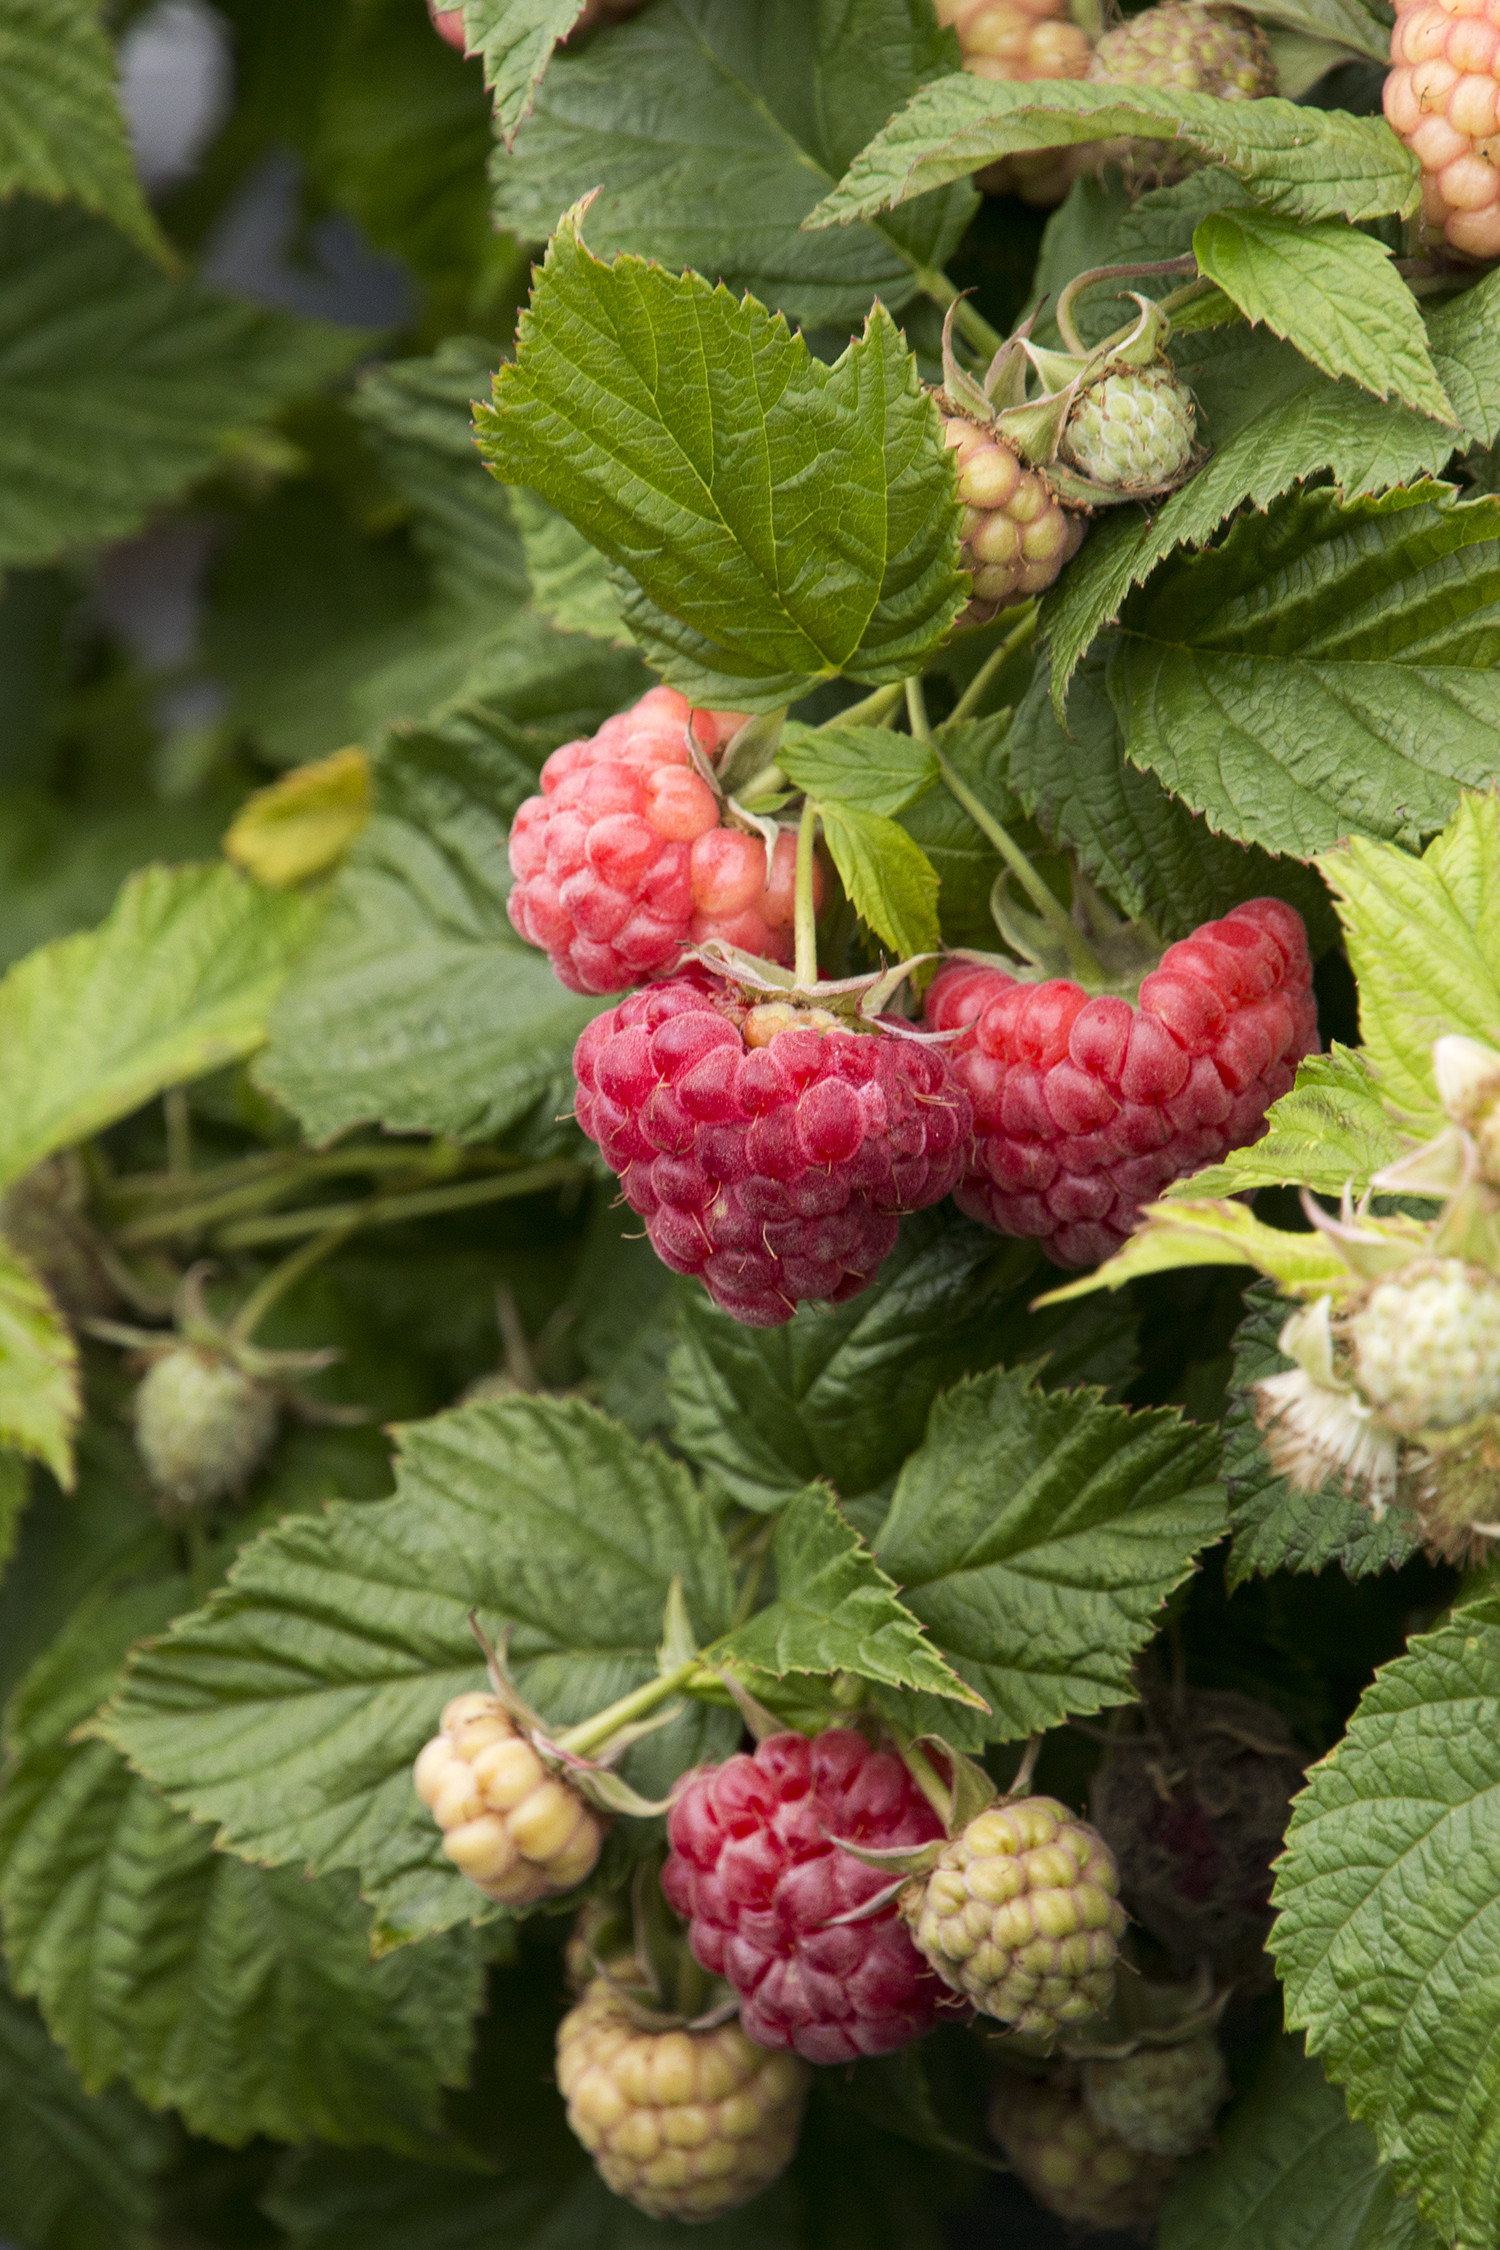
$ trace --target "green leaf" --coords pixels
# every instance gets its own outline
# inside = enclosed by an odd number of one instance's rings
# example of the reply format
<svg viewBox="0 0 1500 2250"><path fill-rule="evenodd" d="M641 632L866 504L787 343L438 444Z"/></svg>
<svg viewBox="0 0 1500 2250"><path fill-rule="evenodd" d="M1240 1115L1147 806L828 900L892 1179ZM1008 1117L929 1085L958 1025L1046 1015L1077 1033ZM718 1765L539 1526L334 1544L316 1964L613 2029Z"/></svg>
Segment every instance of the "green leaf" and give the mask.
<svg viewBox="0 0 1500 2250"><path fill-rule="evenodd" d="M1271 1942L1286 1994L1288 2016L1370 2126L1399 2186L1415 2190L1422 2213L1455 2250L1491 2250L1500 2184L1500 2086L1495 2065L1500 2009L1493 1970L1500 1920L1500 1602L1492 1593L1460 1609L1438 1631L1412 1639L1406 1654L1376 1673L1336 1750L1314 1767L1294 1807L1274 1894L1280 1912Z"/></svg>
<svg viewBox="0 0 1500 2250"><path fill-rule="evenodd" d="M1345 506L1325 492L1306 492L1277 504L1265 519L1243 518L1211 554L1174 557L1127 606L1108 673L1109 691L1125 732L1127 752L1220 831L1304 858L1353 831L1412 844L1450 818L1463 785L1487 782L1495 770L1490 738L1500 717L1500 501L1459 502L1431 485ZM1271 616L1264 601L1268 579L1284 589Z"/></svg>
<svg viewBox="0 0 1500 2250"><path fill-rule="evenodd" d="M1358 836L1319 861L1338 902L1351 964L1359 984L1361 1038L1384 1099L1420 1136L1438 1132L1447 1122L1437 1098L1431 1058L1432 1043L1444 1033L1462 1033L1491 1045L1500 1044L1500 799L1488 790L1463 796L1451 821L1420 857Z"/></svg>
<svg viewBox="0 0 1500 2250"><path fill-rule="evenodd" d="M1293 1364L1280 1353L1276 1339L1293 1308L1268 1282L1257 1282L1246 1293L1247 1314L1236 1333L1230 1401L1224 1417L1224 1463L1233 1540L1225 1572L1232 1587L1272 1571L1316 1572L1335 1562L1354 1580L1405 1562L1417 1551L1418 1542L1405 1519L1394 1511L1379 1523L1355 1500L1331 1483L1313 1495L1296 1490L1270 1468L1248 1393L1254 1384L1287 1370Z"/></svg>
<svg viewBox="0 0 1500 2250"><path fill-rule="evenodd" d="M800 231L807 213L922 80L958 67L958 44L913 0L760 0L753 19L733 0L676 0L554 61L535 109L509 156L497 149L492 168L495 217L526 240L544 240L567 208L599 189L589 228L602 254L629 250L679 273L686 267L750 294L796 323L849 327L865 317L875 296L896 312L919 292L923 270L943 267L977 206L965 180L896 218L836 235Z"/></svg>
<svg viewBox="0 0 1500 2250"><path fill-rule="evenodd" d="M366 340L362 332L264 311L166 276L104 220L19 200L0 211L0 565L40 564L81 545L124 536L138 529L152 509L211 468L223 440L238 426L272 414L341 371Z"/></svg>
<svg viewBox="0 0 1500 2250"><path fill-rule="evenodd" d="M675 1443L743 1507L774 1511L815 1478L827 1478L848 1502L886 1486L918 1443L939 1390L996 1360L1032 1358L1056 1381L1082 1374L1109 1381L1121 1373L1120 1355L1106 1368L1090 1358L1123 1340L1120 1329L1028 1310L1043 1265L1032 1245L1003 1241L948 1211L911 1218L873 1286L844 1306L803 1309L777 1330L749 1330L695 1290L678 1308L678 1339L667 1370Z"/></svg>
<svg viewBox="0 0 1500 2250"><path fill-rule="evenodd" d="M521 1688L555 1724L578 1721L654 1676L670 1581L680 1574L691 1624L703 1642L728 1629L732 1594L728 1555L711 1511L681 1468L577 1400L526 1398L470 1406L401 1429L396 1497L287 1520L244 1549L221 1593L133 1661L104 1730L138 1768L193 1817L217 1823L228 1848L256 1862L356 1869L387 1933L405 1938L487 1913L486 1903L442 1855L438 1830L412 1791L410 1766L449 1698L484 1679L467 1620L476 1610L491 1637L511 1628L510 1654ZM696 1706L631 1751L623 1770L645 1794L656 1794L738 1722Z"/></svg>
<svg viewBox="0 0 1500 2250"><path fill-rule="evenodd" d="M1263 24L1284 27L1322 43L1334 43L1384 67L1390 56L1390 12L1376 0L1366 6L1363 0L1256 0L1255 17Z"/></svg>
<svg viewBox="0 0 1500 2250"><path fill-rule="evenodd" d="M21 1522L30 1494L30 1467L25 1455L12 1451L0 1451L0 1578L4 1573L16 1547Z"/></svg>
<svg viewBox="0 0 1500 2250"><path fill-rule="evenodd" d="M30 2007L22 2006L0 1983L0 2228L26 2250L153 2250L157 2242L157 2182L173 2158L172 2135L122 2088L90 2100Z"/></svg>
<svg viewBox="0 0 1500 2250"><path fill-rule="evenodd" d="M1381 243L1348 225L1279 216L1256 210L1224 210L1204 218L1194 233L1193 246L1201 274L1216 283L1251 322L1270 327L1331 378L1350 377L1384 401L1392 395L1418 412L1452 424L1456 418L1434 368L1416 300Z"/></svg>
<svg viewBox="0 0 1500 2250"><path fill-rule="evenodd" d="M493 93L495 122L507 148L512 144L519 125L530 114L537 89L557 42L567 36L582 11L583 0L462 0L467 53L482 55L485 84Z"/></svg>
<svg viewBox="0 0 1500 2250"><path fill-rule="evenodd" d="M1316 1288L1341 1282L1349 1270L1324 1236L1312 1233L1294 1233L1264 1225L1241 1202L1199 1199L1191 1202L1162 1200L1143 1208L1135 1234L1102 1266L1078 1280L1047 1292L1043 1304L1067 1303L1101 1288L1113 1291L1142 1276L1197 1266L1249 1264L1290 1286Z"/></svg>
<svg viewBox="0 0 1500 2250"><path fill-rule="evenodd" d="M881 814L849 806L824 803L820 807L823 835L845 890L857 913L902 959L936 950L941 941L937 912L939 878L919 846L897 823Z"/></svg>
<svg viewBox="0 0 1500 2250"><path fill-rule="evenodd" d="M1314 110L1275 98L1232 104L1202 93L1068 81L997 83L963 74L923 87L856 158L836 190L810 214L809 226L847 224L950 182L1005 155L1121 135L1179 141L1242 178L1267 208L1312 220L1342 215L1356 221L1415 211L1421 193L1417 162L1382 120Z"/></svg>
<svg viewBox="0 0 1500 2250"><path fill-rule="evenodd" d="M627 622L663 674L703 707L773 709L838 673L870 684L903 677L939 645L964 599L951 464L940 443L936 413L892 320L877 304L863 335L829 368L760 305L629 256L607 266L582 245L575 210L559 226L520 329L517 360L496 375L493 406L479 410L480 450L501 478L535 487L636 583L625 603Z"/></svg>
<svg viewBox="0 0 1500 2250"><path fill-rule="evenodd" d="M1295 1087L1270 1107L1265 1135L1250 1146L1234 1150L1224 1163L1173 1183L1163 1191L1163 1200L1228 1197L1272 1185L1293 1184L1337 1200L1347 1188L1362 1195L1372 1174L1394 1161L1405 1145L1384 1109L1362 1056L1335 1042L1329 1053L1309 1056L1299 1065Z"/></svg>
<svg viewBox="0 0 1500 2250"><path fill-rule="evenodd" d="M1219 1537L1225 1522L1216 1433L1183 1422L1170 1410L1136 1413L1101 1404L1098 1392L1044 1393L1023 1373L998 1370L962 1383L935 1402L923 1445L906 1462L873 1550L938 1648L992 1707L983 1732L996 1741L1025 1735L1135 1696L1131 1660L1150 1638L1165 1597L1191 1573L1197 1550Z"/></svg>
<svg viewBox="0 0 1500 2250"><path fill-rule="evenodd" d="M899 1598L896 1586L878 1565L826 1486L812 1484L789 1502L777 1525L773 1551L777 1597L717 1647L715 1658L731 1665L752 1667L782 1680L790 1673L828 1674L843 1671L896 1688L906 1688L978 1706L979 1700L935 1651Z"/></svg>
<svg viewBox="0 0 1500 2250"><path fill-rule="evenodd" d="M318 906L295 894L269 891L220 866L145 869L126 883L109 917L97 929L56 941L19 961L0 983L0 1050L6 1057L9 1089L0 1124L0 1186L17 1178L53 1152L102 1129L161 1091L249 1053L263 1040L269 1005L318 920Z"/></svg>
<svg viewBox="0 0 1500 2250"><path fill-rule="evenodd" d="M572 524L534 493L518 485L509 490L510 509L521 539L530 589L531 607L551 625L564 632L589 635L621 649L634 647L623 620L618 592L604 558Z"/></svg>
<svg viewBox="0 0 1500 2250"><path fill-rule="evenodd" d="M816 728L793 722L786 727L776 753L777 763L795 787L828 803L888 817L907 808L937 783L937 759L925 744L895 730L866 726Z"/></svg>
<svg viewBox="0 0 1500 2250"><path fill-rule="evenodd" d="M73 1484L72 1434L81 1411L77 1346L51 1292L35 1268L0 1237L0 1440L5 1500L0 1506L0 1566L7 1555L15 1524L16 1455L42 1462L66 1488Z"/></svg>
<svg viewBox="0 0 1500 2250"><path fill-rule="evenodd" d="M309 1882L300 1871L258 1869L214 1849L211 1832L185 1819L102 1742L69 1739L109 1690L132 1641L163 1629L191 1596L186 1580L168 1578L86 1601L19 1690L8 1711L9 1766L0 1807L0 1889L8 1958L18 1990L36 1999L90 2091L121 2077L156 2108L178 2107L191 2130L239 2146L256 2134L423 2151L436 2143L441 2086L463 2081L484 1966L468 1933L454 1932L372 1963L368 1917L347 1874Z"/></svg>
<svg viewBox="0 0 1500 2250"><path fill-rule="evenodd" d="M1267 2045L1249 2083L1218 2123L1216 2149L1193 2160L1170 2195L1157 2238L1159 2250L1439 2250L1412 2203L1398 2197L1391 2176L1380 2167L1370 2131L1349 2118L1341 2095L1327 2083L1320 2066L1291 2039L1276 2038Z"/></svg>
<svg viewBox="0 0 1500 2250"><path fill-rule="evenodd" d="M1275 894L1295 906L1307 922L1313 955L1320 955L1337 934L1326 894L1311 870L1215 835L1150 774L1125 762L1117 719L1105 693L1103 656L1088 659L1069 684L1065 727L1052 708L1046 665L1040 665L1018 709L1007 740L1010 779L1023 805L1055 844L1071 850L1085 870L1129 917L1145 916L1167 941L1188 937L1204 923L1253 897Z"/></svg>
<svg viewBox="0 0 1500 2250"><path fill-rule="evenodd" d="M115 58L96 0L7 0L0 28L0 200L21 194L52 202L77 204L110 220L153 258L168 264L172 256L142 192L117 94Z"/></svg>
<svg viewBox="0 0 1500 2250"><path fill-rule="evenodd" d="M1497 304L1500 300L1500 275L1492 271L1458 295L1436 307L1427 318L1429 343L1438 374L1469 436L1476 442L1491 446L1500 435L1500 328L1497 324Z"/></svg>

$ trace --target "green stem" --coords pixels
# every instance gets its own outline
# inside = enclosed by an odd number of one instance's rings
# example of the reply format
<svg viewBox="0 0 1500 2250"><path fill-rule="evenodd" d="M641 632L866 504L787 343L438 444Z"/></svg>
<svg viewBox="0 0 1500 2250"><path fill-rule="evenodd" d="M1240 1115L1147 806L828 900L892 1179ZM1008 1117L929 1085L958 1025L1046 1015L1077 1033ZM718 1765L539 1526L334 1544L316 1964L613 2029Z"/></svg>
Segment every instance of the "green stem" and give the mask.
<svg viewBox="0 0 1500 2250"><path fill-rule="evenodd" d="M186 1090L180 1086L168 1089L163 1098L168 1172L180 1180L190 1175L193 1168L193 1155L191 1117Z"/></svg>
<svg viewBox="0 0 1500 2250"><path fill-rule="evenodd" d="M903 683L895 682L877 689L860 701L821 723L819 731L860 724L879 725L887 714L899 707L903 694Z"/></svg>
<svg viewBox="0 0 1500 2250"><path fill-rule="evenodd" d="M795 877L794 932L795 938L794 972L798 986L812 986L818 982L816 915L814 895L814 853L818 808L816 801L809 797L804 804L797 833Z"/></svg>
<svg viewBox="0 0 1500 2250"><path fill-rule="evenodd" d="M683 1690L700 1667L701 1658L696 1654L667 1674L656 1677L597 1714L555 1737L558 1748L580 1757L587 1757L621 1727L634 1723Z"/></svg>
<svg viewBox="0 0 1500 2250"><path fill-rule="evenodd" d="M265 1275L244 1301L229 1324L228 1335L233 1343L247 1344L252 1340L256 1329L277 1301L310 1270L351 1235L363 1220L366 1207L360 1207L355 1215L332 1227L303 1245Z"/></svg>
<svg viewBox="0 0 1500 2250"><path fill-rule="evenodd" d="M1078 298L1085 290L1100 283L1173 273L1197 274L1196 261L1191 254L1172 259L1089 269L1073 277L1060 294L1053 317L1067 350L1085 356L1089 349L1080 338L1072 317L1072 309ZM1102 349L1129 334L1134 325L1133 321L1097 349Z"/></svg>
<svg viewBox="0 0 1500 2250"><path fill-rule="evenodd" d="M198 1171L189 1182L170 1174L136 1175L109 1185L106 1203L121 1215L112 1228L123 1244L145 1246L272 1203L315 1180L330 1176L408 1172L419 1178L477 1169L510 1168L515 1160L490 1152L464 1152L445 1142L335 1151L291 1158L281 1153ZM167 1206L134 1218L123 1214L142 1203Z"/></svg>
<svg viewBox="0 0 1500 2250"><path fill-rule="evenodd" d="M925 696L920 675L914 675L906 680L904 684L909 722L913 737L936 750L936 746L926 708Z"/></svg>
<svg viewBox="0 0 1500 2250"><path fill-rule="evenodd" d="M250 1220L225 1228L214 1246L226 1250L255 1247L347 1222L379 1224L435 1215L532 1194L588 1177L588 1166L573 1159L557 1158L500 1176L406 1193L383 1192L360 1203L312 1207L261 1220Z"/></svg>
<svg viewBox="0 0 1500 2250"><path fill-rule="evenodd" d="M945 312L952 306L955 324L968 342L989 359L1004 346L1005 340L940 269L918 266L913 269L917 287Z"/></svg>
<svg viewBox="0 0 1500 2250"><path fill-rule="evenodd" d="M1012 657L1031 640L1037 630L1038 612L1035 601L1028 601L1023 607L1018 622L985 661L960 698L947 723L951 725L974 715L993 681Z"/></svg>
<svg viewBox="0 0 1500 2250"><path fill-rule="evenodd" d="M1033 1776L1044 1738L1041 1733L1032 1735L1028 1740L1019 1765L1006 1793L1010 1797L1019 1797L1025 1795L1032 1785Z"/></svg>
<svg viewBox="0 0 1500 2250"><path fill-rule="evenodd" d="M1075 972L1086 985L1099 989L1108 981L1103 965L1093 948L1005 828L965 784L934 743L934 752L943 782L995 848L1022 885L1038 911L1062 945Z"/></svg>

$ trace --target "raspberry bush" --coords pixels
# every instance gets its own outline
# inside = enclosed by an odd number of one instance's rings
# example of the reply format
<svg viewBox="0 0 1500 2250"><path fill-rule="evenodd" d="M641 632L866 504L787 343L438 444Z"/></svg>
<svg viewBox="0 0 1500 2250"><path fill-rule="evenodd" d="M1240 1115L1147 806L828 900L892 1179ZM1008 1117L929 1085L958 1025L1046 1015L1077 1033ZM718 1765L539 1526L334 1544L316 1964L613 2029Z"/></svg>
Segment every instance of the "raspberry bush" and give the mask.
<svg viewBox="0 0 1500 2250"><path fill-rule="evenodd" d="M1500 790L1500 36L1485 10L1361 0L801 0L0 1L0 2012L0 2244L20 2250L670 2250L1052 2250L1126 2232L1166 2250L1493 2250L1500 2232Z"/></svg>

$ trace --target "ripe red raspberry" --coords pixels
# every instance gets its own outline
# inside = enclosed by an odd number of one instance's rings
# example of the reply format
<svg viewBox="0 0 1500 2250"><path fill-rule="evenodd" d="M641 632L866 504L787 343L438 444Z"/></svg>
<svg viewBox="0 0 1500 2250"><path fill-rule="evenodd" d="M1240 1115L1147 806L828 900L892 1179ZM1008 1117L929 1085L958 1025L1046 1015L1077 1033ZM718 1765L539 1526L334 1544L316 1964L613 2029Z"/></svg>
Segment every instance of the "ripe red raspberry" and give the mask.
<svg viewBox="0 0 1500 2250"><path fill-rule="evenodd" d="M1257 898L1166 949L1157 968L1143 980L1136 1007L1116 996L1089 997L1073 982L1020 983L1000 970L960 961L940 971L927 996L926 1019L934 1029L961 1030L952 1065L974 1101L975 1135L971 1164L954 1198L967 1213L1005 1234L1036 1238L1059 1266L1088 1267L1111 1254L1131 1231L1139 1210L1171 1181L1261 1137L1266 1109L1293 1084L1296 1062L1316 1048L1316 1012L1305 929L1296 911L1278 900Z"/></svg>
<svg viewBox="0 0 1500 2250"><path fill-rule="evenodd" d="M779 1326L803 1299L843 1301L866 1287L896 1242L899 1215L941 1201L961 1176L972 1123L970 1104L940 1050L889 1032L848 1030L824 1009L744 997L732 986L697 969L631 995L590 1023L574 1050L578 1122L620 1175L627 1203L644 1218L656 1253L676 1272L700 1277L716 1301L747 1325Z"/></svg>
<svg viewBox="0 0 1500 2250"><path fill-rule="evenodd" d="M526 941L546 950L561 981L574 991L598 994L620 991L672 965L685 945L717 938L760 957L790 964L793 950L795 837L788 829L777 842L768 884L765 841L758 835L721 826L721 801L692 763L689 724L700 750L712 755L744 722L739 714L693 711L678 691L659 685L628 711L609 718L593 737L563 745L541 767L541 793L521 804L512 827L508 855L515 880L507 903L511 920Z"/></svg>
<svg viewBox="0 0 1500 2250"><path fill-rule="evenodd" d="M1388 123L1420 161L1423 177L1423 213L1429 229L1469 256L1486 259L1500 256L1500 8L1497 0L1399 0L1391 42L1392 69L1385 82L1383 104Z"/></svg>
<svg viewBox="0 0 1500 2250"><path fill-rule="evenodd" d="M895 1904L861 1921L826 1926L886 1887L890 1878L832 1842L836 1836L876 1849L924 1843L942 1835L941 1824L899 1757L849 1730L831 1728L812 1739L787 1732L692 1776L669 1817L670 1854L661 1878L667 1899L688 1920L692 1950L705 1968L726 1978L741 1996L741 2021L748 2036L763 2048L793 2048L814 2063L831 2064L891 2052L928 2032L951 2000L912 1942Z"/></svg>

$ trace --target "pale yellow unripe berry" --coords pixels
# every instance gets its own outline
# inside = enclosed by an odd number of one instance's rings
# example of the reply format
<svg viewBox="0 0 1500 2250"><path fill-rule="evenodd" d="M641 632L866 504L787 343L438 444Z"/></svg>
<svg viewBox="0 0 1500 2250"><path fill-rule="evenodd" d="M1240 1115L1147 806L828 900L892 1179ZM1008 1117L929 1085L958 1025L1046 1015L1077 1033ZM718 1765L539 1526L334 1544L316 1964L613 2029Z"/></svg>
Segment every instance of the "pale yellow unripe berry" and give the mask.
<svg viewBox="0 0 1500 2250"><path fill-rule="evenodd" d="M607 1821L565 1781L550 1772L535 1748L519 1732L499 1697L477 1692L455 1698L443 1711L440 1733L424 1746L415 1763L413 1777L417 1793L444 1832L444 1850L468 1879L497 1902L520 1907L574 1887L592 1871L601 1849Z"/></svg>

